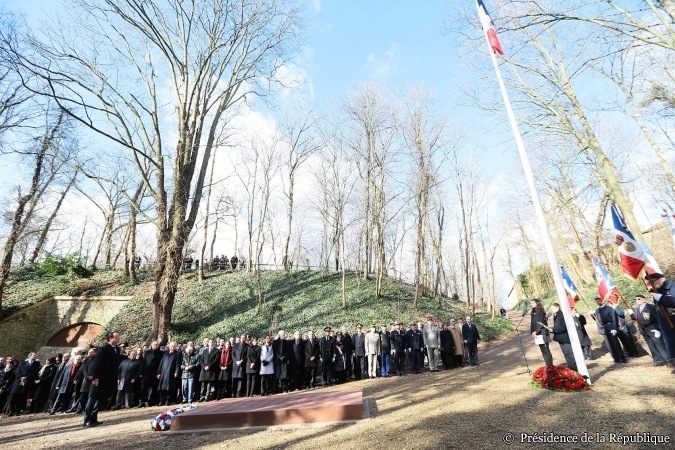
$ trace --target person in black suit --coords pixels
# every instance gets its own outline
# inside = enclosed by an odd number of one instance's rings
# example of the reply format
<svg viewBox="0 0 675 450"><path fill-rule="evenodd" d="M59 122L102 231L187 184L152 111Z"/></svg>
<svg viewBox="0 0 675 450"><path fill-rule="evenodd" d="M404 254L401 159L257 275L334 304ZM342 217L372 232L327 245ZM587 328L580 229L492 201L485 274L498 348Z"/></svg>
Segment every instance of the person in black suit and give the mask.
<svg viewBox="0 0 675 450"><path fill-rule="evenodd" d="M199 379L201 383L200 402L209 401L211 393L211 388L216 386L215 385L217 378L219 366L219 359L220 353L219 349L215 347L213 339L208 339L208 344L204 351L200 354L199 363L201 369Z"/></svg>
<svg viewBox="0 0 675 450"><path fill-rule="evenodd" d="M454 364L452 360L455 352L455 348L454 339L451 331L448 327L448 323L443 323L441 331L439 332L440 344L440 348L439 348L444 369L448 370L454 368Z"/></svg>
<svg viewBox="0 0 675 450"><path fill-rule="evenodd" d="M619 328L619 319L616 313L602 298L598 296L596 300L598 307L595 313L595 317L607 340L608 349L615 363L625 363L627 362L617 336Z"/></svg>
<svg viewBox="0 0 675 450"><path fill-rule="evenodd" d="M319 340L320 354L320 361L322 365L322 386L328 386L332 384L333 370L333 364L335 360L335 341L331 335L331 327L325 327L324 330L325 335Z"/></svg>
<svg viewBox="0 0 675 450"><path fill-rule="evenodd" d="M478 366L477 347L478 341L480 341L479 331L474 323L473 325L471 316L466 316L466 323L463 324L462 330L462 334L463 340L466 345L468 349L469 359L469 363L473 366Z"/></svg>
<svg viewBox="0 0 675 450"><path fill-rule="evenodd" d="M48 358L45 365L40 370L37 378L34 382L34 386L32 396L33 401L31 402L30 413L36 413L43 412L46 403L48 399L49 392L57 369L55 362L57 357L53 356Z"/></svg>
<svg viewBox="0 0 675 450"><path fill-rule="evenodd" d="M132 396L134 387L138 381L138 373L139 375L141 361L136 358L137 354L137 350L131 350L127 358L122 360L119 366L118 371L117 395L116 404L113 409L120 409L123 407L127 409L132 407L133 403Z"/></svg>
<svg viewBox="0 0 675 450"><path fill-rule="evenodd" d="M12 357L8 357L5 363L5 367L0 368L0 413L5 413L5 407L10 391L15 379L16 371ZM9 409L7 408L7 414Z"/></svg>
<svg viewBox="0 0 675 450"><path fill-rule="evenodd" d="M76 396L70 409L65 412L70 413L76 412L78 414L82 413L87 403L89 391L91 387L91 382L93 378L90 372L91 368L91 364L96 353L96 348L90 348L87 354L88 356L82 361L82 365L76 376L77 384L80 386L79 391L74 394Z"/></svg>
<svg viewBox="0 0 675 450"><path fill-rule="evenodd" d="M297 330L294 334L294 339L291 343L291 361L290 365L292 389L296 389L298 390L302 388L304 383L305 365L305 342L302 337L302 333Z"/></svg>
<svg viewBox="0 0 675 450"><path fill-rule="evenodd" d="M675 324L675 283L660 273L651 273L646 276L646 283L648 288L652 294L654 301L656 319L660 329L661 334L668 356L671 361L675 359L675 329L673 324Z"/></svg>
<svg viewBox="0 0 675 450"><path fill-rule="evenodd" d="M410 358L411 369L414 374L420 374L421 367L423 359L423 339L421 331L417 327L417 323L411 321L409 330L405 333L405 344L406 352Z"/></svg>
<svg viewBox="0 0 675 450"><path fill-rule="evenodd" d="M306 389L315 388L315 383L321 351L319 343L315 336L313 331L309 331L307 340L305 343L305 353L306 383Z"/></svg>
<svg viewBox="0 0 675 450"><path fill-rule="evenodd" d="M118 346L120 339L120 334L116 332L112 332L107 335L108 343L99 349L92 362L92 381L88 400L84 412L84 419L83 426L88 427L96 426L101 424L98 419L99 404L104 404L116 392L118 368L121 358L121 353Z"/></svg>
<svg viewBox="0 0 675 450"><path fill-rule="evenodd" d="M355 334L352 337L352 342L354 358L354 376L357 381L368 376L367 373L365 342L365 333L362 332L362 325L358 323Z"/></svg>
<svg viewBox="0 0 675 450"><path fill-rule="evenodd" d="M405 357L405 331L402 330L403 323L401 321L397 321L395 325L395 329L390 332L392 355L392 365L398 375L402 376L404 371Z"/></svg>
<svg viewBox="0 0 675 450"><path fill-rule="evenodd" d="M280 391L285 392L289 392L289 384L291 357L291 343L285 339L285 330L279 330L276 339L272 342L272 346L274 358L273 362L274 368L274 386L273 393Z"/></svg>
<svg viewBox="0 0 675 450"><path fill-rule="evenodd" d="M232 368L232 397L243 397L244 395L246 373L247 353L246 335L242 335L239 342L235 343L232 350L232 359L233 363Z"/></svg>
<svg viewBox="0 0 675 450"><path fill-rule="evenodd" d="M550 306L553 313L553 327L549 328L549 332L553 334L553 340L559 343L562 352L565 358L568 368L576 371L577 367L567 329L563 314L560 310L560 306L558 303L554 303Z"/></svg>
<svg viewBox="0 0 675 450"><path fill-rule="evenodd" d="M353 349L353 345L352 338L348 331L347 327L342 326L340 334L342 335L342 341L344 354L345 366L345 375L348 380L352 377L352 367Z"/></svg>
<svg viewBox="0 0 675 450"><path fill-rule="evenodd" d="M164 352L157 371L156 376L158 382L157 386L160 396L159 405L169 405L173 403L178 388L180 384L180 375L182 358L181 357L181 352L177 351L177 346L176 342L170 342L168 346L168 350Z"/></svg>
<svg viewBox="0 0 675 450"><path fill-rule="evenodd" d="M158 380L156 376L158 368L164 352L159 349L159 341L153 341L149 350L145 351L142 360L139 376L142 387L141 392L141 397L138 407L147 407L153 405L156 396Z"/></svg>
<svg viewBox="0 0 675 450"><path fill-rule="evenodd" d="M543 340L543 343L539 343L538 345L542 354L546 366L553 366L553 358L549 348L550 336L548 328L548 318L540 300L538 299L531 299L531 305L532 309L530 314L531 316L531 334L535 340L539 337Z"/></svg>
<svg viewBox="0 0 675 450"><path fill-rule="evenodd" d="M246 397L252 397L255 393L261 365L261 348L258 344L257 338L253 337L251 340L246 352Z"/></svg>
<svg viewBox="0 0 675 450"><path fill-rule="evenodd" d="M28 393L38 376L40 368L40 364L36 357L36 353L31 352L26 360L21 363L17 368L15 372L15 379L12 385L7 402L9 403L9 416L18 415L23 411L26 404Z"/></svg>
<svg viewBox="0 0 675 450"><path fill-rule="evenodd" d="M653 360L652 366L661 366L665 364L671 369L675 368L673 361L669 356L665 346L662 334L656 315L656 306L646 303L646 298L641 295L635 295L636 304L636 311L631 310L627 310L631 318L637 322L639 331L649 347Z"/></svg>

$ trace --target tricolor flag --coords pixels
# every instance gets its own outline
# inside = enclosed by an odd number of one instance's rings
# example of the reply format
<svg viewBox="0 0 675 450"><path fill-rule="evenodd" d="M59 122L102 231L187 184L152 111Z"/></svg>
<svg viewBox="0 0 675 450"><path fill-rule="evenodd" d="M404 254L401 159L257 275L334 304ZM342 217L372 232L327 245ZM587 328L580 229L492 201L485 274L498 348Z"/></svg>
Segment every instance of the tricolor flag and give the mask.
<svg viewBox="0 0 675 450"><path fill-rule="evenodd" d="M477 4L481 23L483 29L487 36L488 41L493 51L501 55L504 54L499 41L494 24L482 0L477 0Z"/></svg>
<svg viewBox="0 0 675 450"><path fill-rule="evenodd" d="M613 303L617 304L620 296L618 290L609 273L605 267L595 256L591 256L594 267L596 279L598 283L598 295L604 300L609 298Z"/></svg>
<svg viewBox="0 0 675 450"><path fill-rule="evenodd" d="M662 272L655 258L646 244L644 240L641 240L641 246L642 250L645 255L645 271L648 273L662 273Z"/></svg>
<svg viewBox="0 0 675 450"><path fill-rule="evenodd" d="M578 290L571 278L563 266L561 264L560 268L567 295L568 300L570 305L570 308L574 308L577 300L580 298Z"/></svg>
<svg viewBox="0 0 675 450"><path fill-rule="evenodd" d="M672 214L668 214L666 210L663 211L666 213L663 217L665 217L668 225L671 230L672 237L675 245L675 221L674 223L673 218L674 216Z"/></svg>
<svg viewBox="0 0 675 450"><path fill-rule="evenodd" d="M634 279L638 278L642 269L644 268L648 258L643 249L646 245L644 247L636 241L632 234L627 228L623 218L617 206L613 204L611 210L613 224L616 234L616 242L620 255L622 269L625 274Z"/></svg>

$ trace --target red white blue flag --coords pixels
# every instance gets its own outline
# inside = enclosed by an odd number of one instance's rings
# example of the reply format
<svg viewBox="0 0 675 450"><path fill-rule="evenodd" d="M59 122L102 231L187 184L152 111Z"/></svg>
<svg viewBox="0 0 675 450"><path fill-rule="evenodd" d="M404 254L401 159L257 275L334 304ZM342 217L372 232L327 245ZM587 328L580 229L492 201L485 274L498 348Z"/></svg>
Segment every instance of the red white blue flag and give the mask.
<svg viewBox="0 0 675 450"><path fill-rule="evenodd" d="M608 271L604 265L594 256L590 256L594 266L595 276L598 283L598 295L604 300L608 299L617 305L619 298L619 292Z"/></svg>
<svg viewBox="0 0 675 450"><path fill-rule="evenodd" d="M578 290L571 278L563 266L561 264L560 268L567 295L568 300L570 305L570 308L574 308L577 300L580 298Z"/></svg>
<svg viewBox="0 0 675 450"><path fill-rule="evenodd" d="M481 24L484 31L487 36L488 41L492 50L500 55L504 54L496 32L494 24L482 0L477 0L477 3Z"/></svg>
<svg viewBox="0 0 675 450"><path fill-rule="evenodd" d="M644 268L648 258L644 251L644 247L636 241L632 234L627 228L624 220L617 206L613 204L611 207L611 212L613 224L616 234L616 242L620 255L622 269L625 274L634 279L638 278L642 269Z"/></svg>

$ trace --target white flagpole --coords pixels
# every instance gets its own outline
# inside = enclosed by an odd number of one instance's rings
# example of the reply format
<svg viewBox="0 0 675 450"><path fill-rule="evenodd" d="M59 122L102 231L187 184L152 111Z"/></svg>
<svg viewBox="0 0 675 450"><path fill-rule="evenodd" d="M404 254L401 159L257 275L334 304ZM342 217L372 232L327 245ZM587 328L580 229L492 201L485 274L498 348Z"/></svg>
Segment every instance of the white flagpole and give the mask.
<svg viewBox="0 0 675 450"><path fill-rule="evenodd" d="M555 254L549 230L537 191L530 164L517 123L495 55L488 38L487 31L481 22L489 53L492 60L511 126L529 188L545 247L559 300L560 306L565 322L578 371L581 375L587 377L586 381L591 385L591 380L588 372L568 299L557 258ZM476 2L477 9L480 17L480 5Z"/></svg>

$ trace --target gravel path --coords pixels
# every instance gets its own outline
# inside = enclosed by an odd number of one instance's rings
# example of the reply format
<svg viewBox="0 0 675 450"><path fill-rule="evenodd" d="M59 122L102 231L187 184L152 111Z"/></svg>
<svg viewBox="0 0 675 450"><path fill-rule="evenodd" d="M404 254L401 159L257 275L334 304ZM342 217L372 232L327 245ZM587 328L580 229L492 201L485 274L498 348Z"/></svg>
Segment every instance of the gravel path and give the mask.
<svg viewBox="0 0 675 450"><path fill-rule="evenodd" d="M479 346L480 366L397 378L356 381L330 388L335 391L361 389L368 400L371 419L363 423L314 428L193 434L173 434L148 431L151 418L162 410L155 408L100 413L104 426L91 429L81 428L81 416L65 415L31 415L14 418L0 418L0 449L68 448L73 449L216 449L236 447L242 449L316 449L320 448L361 449L442 449L451 448L484 449L505 448L504 435L512 433L516 441L509 448L616 448L621 445L611 441L613 434L631 435L646 433L670 437L670 442L656 448L675 448L675 373L665 367L651 368L651 357L631 358L627 365L614 365L609 355L596 348L588 367L594 383L593 390L587 393L568 393L540 390L530 386L518 339L512 335L501 341ZM562 435L607 439L605 443L548 444L520 444L521 433L552 433ZM523 325L526 353L532 371L542 364L541 355L527 334L527 327ZM565 361L556 343L551 346L556 364ZM646 444L629 444L622 448L655 448Z"/></svg>

